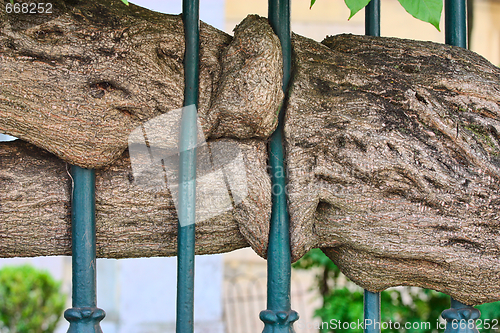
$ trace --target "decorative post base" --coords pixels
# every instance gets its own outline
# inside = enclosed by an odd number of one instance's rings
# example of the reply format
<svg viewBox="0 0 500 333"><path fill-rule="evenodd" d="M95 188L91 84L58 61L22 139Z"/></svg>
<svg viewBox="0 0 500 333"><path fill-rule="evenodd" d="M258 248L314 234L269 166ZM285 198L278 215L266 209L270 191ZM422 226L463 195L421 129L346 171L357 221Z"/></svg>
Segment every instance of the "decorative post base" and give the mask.
<svg viewBox="0 0 500 333"><path fill-rule="evenodd" d="M298 313L293 310L287 312L281 311L276 312L271 310L264 310L260 312L259 318L266 324L264 328L263 333L294 333L293 324L299 317Z"/></svg>
<svg viewBox="0 0 500 333"><path fill-rule="evenodd" d="M479 333L476 325L476 321L480 316L481 314L479 310L467 305L461 303L451 298L451 308L443 311L441 317L447 321L446 326L445 333Z"/></svg>
<svg viewBox="0 0 500 333"><path fill-rule="evenodd" d="M64 313L64 318L70 322L70 326L67 333L103 333L100 326L100 322L105 316L105 312L101 309L97 308L84 307L80 308L73 308L67 309Z"/></svg>

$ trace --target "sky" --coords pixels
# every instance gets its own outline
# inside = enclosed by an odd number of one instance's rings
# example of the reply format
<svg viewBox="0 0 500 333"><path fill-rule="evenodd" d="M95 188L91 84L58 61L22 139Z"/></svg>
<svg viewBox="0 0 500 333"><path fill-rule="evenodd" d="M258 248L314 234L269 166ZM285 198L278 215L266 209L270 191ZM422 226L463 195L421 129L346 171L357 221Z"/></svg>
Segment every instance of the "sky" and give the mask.
<svg viewBox="0 0 500 333"><path fill-rule="evenodd" d="M205 22L221 30L224 30L224 20L225 10L224 8L225 0L204 0L200 2L200 19ZM179 14L182 10L182 0L136 0L131 2L139 6L147 8L156 11L169 14Z"/></svg>

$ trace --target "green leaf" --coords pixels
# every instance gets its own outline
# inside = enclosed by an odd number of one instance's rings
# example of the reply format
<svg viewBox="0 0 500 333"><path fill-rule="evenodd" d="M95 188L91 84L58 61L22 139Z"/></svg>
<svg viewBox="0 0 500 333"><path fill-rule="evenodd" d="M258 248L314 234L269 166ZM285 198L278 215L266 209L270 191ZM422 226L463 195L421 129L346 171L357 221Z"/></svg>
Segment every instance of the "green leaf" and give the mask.
<svg viewBox="0 0 500 333"><path fill-rule="evenodd" d="M310 10L314 4L316 1L317 0L311 0L310 6Z"/></svg>
<svg viewBox="0 0 500 333"><path fill-rule="evenodd" d="M344 0L346 5L350 9L351 13L350 12L349 20L360 10L364 8L371 0Z"/></svg>
<svg viewBox="0 0 500 333"><path fill-rule="evenodd" d="M11 4L14 4L14 1L12 0L10 0Z"/></svg>
<svg viewBox="0 0 500 333"><path fill-rule="evenodd" d="M437 30L440 31L439 25L443 6L443 0L398 0L408 13L416 18L429 23L436 27Z"/></svg>
<svg viewBox="0 0 500 333"><path fill-rule="evenodd" d="M128 6L129 5L128 0L121 0L124 4Z"/></svg>

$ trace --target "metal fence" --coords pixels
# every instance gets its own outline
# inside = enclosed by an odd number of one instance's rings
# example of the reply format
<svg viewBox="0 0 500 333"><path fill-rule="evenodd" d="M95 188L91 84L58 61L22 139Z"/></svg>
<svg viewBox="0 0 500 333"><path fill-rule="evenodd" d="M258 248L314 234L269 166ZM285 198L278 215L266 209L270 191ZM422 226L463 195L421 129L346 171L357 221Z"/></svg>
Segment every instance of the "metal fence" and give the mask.
<svg viewBox="0 0 500 333"><path fill-rule="evenodd" d="M183 0L183 16L186 46L185 57L185 88L184 106L196 106L184 109L181 124L179 200L177 306L177 321L176 332L181 333L192 333L194 321L193 313L194 293L194 245L196 154L196 110L198 94L199 34L199 0ZM73 187L72 200L72 269L73 273L72 308L65 311L65 317L70 323L69 332L102 332L99 323L104 318L104 311L96 307L96 270L95 201L95 171L72 166ZM274 195L272 199L272 212L267 265L267 309L260 312L260 318L264 323L264 333L293 333L293 324L298 318L298 313L291 309L290 298L290 277L291 273L290 256L289 221L285 191L276 191L282 194ZM286 93L291 71L290 0L269 0L269 10L268 15L270 23L281 42L283 54L283 89ZM466 47L466 0L445 0L445 14L446 44ZM280 112L278 128L271 137L269 148L269 163L273 186L285 188L285 176L274 170L283 170L284 163L283 138L283 108ZM365 30L367 35L380 36L380 0L372 0L366 8ZM380 322L380 294L365 291L364 308L365 319L370 319L374 322ZM462 329L459 325L455 330L450 324L456 313L471 313L477 310L453 300L451 304L452 310L446 310L443 316L449 319L445 332L473 331L469 328ZM365 333L380 332L380 326L365 326Z"/></svg>

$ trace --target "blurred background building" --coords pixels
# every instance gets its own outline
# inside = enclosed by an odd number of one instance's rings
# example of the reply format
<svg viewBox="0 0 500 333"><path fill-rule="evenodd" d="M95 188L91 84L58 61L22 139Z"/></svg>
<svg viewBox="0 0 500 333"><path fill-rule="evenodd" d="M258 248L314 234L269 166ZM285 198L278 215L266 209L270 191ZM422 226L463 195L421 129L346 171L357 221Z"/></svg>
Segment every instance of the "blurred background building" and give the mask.
<svg viewBox="0 0 500 333"><path fill-rule="evenodd" d="M166 333L175 331L176 263L176 258L145 258L141 259L99 259L97 267L98 285L98 305L108 313L101 326L105 333ZM210 256L198 256L196 261L195 328L196 333L237 333L261 331L263 326L257 314L266 307L266 262L248 248L230 253ZM292 0L292 31L320 42L327 35L345 33L364 34L364 16L363 9L348 22L349 12L343 0L318 0L310 10L310 0ZM473 10L473 20L470 49L480 54L496 65L500 65L500 0L475 0L471 2ZM381 0L381 35L395 37L444 42L444 24L442 20L440 33L432 26L411 17L396 0ZM201 0L200 16L202 20L231 34L234 27L248 14L267 16L267 0ZM310 324L319 321L311 316L320 301L315 290L309 289L314 283L314 271L292 271L292 307L302 316L296 328L297 332L316 332ZM64 280L64 290L71 295L71 257L43 257L27 259L1 259L0 265L28 263L49 269L56 279ZM181 0L134 0L135 4L165 13L179 14L181 10ZM63 319L60 323L58 333L66 332L69 324ZM6 136L0 135L0 140L8 140Z"/></svg>

